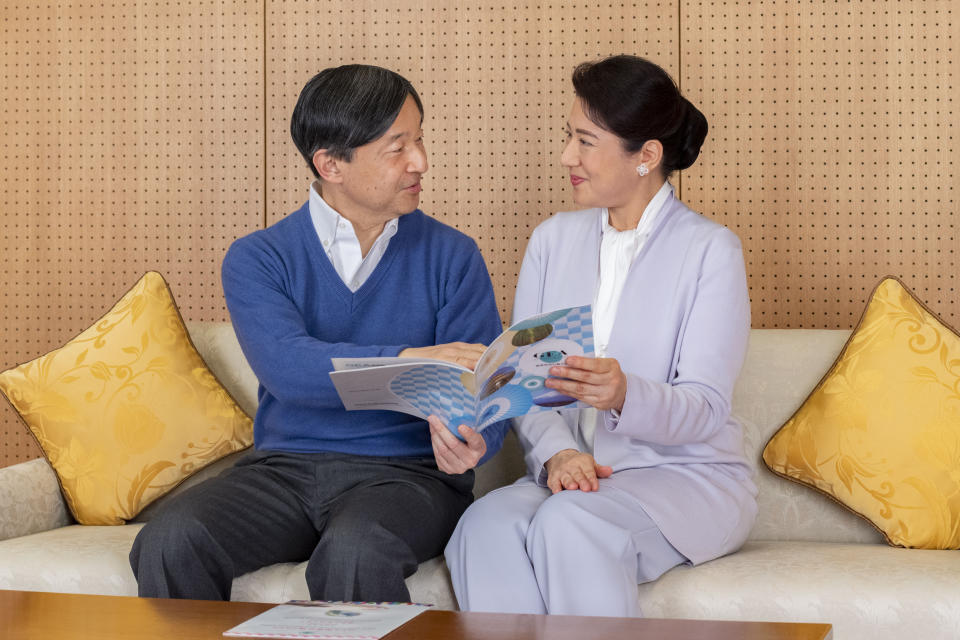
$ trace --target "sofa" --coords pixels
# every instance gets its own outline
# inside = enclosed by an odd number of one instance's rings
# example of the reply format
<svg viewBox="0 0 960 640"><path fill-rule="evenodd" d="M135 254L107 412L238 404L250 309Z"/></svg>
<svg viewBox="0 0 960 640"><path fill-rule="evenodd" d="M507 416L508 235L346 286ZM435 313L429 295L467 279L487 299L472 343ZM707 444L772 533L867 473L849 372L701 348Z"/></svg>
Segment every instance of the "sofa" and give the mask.
<svg viewBox="0 0 960 640"><path fill-rule="evenodd" d="M826 622L833 624L835 639L960 638L960 554L955 551L925 551L889 547L872 525L818 493L773 475L758 462L766 441L803 401L839 352L850 332L830 330L751 330L748 356L734 393L733 410L744 426L746 452L757 465L759 516L748 541L739 552L696 567L678 566L655 582L637 587L642 610L647 617L706 619ZM163 501L232 464L238 453L207 467L143 511L135 521L119 527L74 525L62 499L56 476L43 458L0 469L0 588L94 594L136 595L136 584L126 558L137 531ZM189 333L212 370L251 416L255 410L257 381L243 357L229 323L191 323ZM276 602L308 597L304 577L305 563L272 565L235 579L231 598L241 601ZM425 561L407 581L412 599L446 609L457 608L442 557ZM524 473L523 457L512 433L499 454L477 472L476 496L513 481Z"/></svg>

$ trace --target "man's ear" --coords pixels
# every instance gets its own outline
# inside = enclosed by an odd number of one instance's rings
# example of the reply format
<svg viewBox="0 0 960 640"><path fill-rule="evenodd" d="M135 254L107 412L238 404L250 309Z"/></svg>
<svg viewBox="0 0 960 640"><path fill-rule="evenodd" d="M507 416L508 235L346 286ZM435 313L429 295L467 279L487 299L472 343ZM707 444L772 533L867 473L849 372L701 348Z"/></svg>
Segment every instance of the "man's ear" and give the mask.
<svg viewBox="0 0 960 640"><path fill-rule="evenodd" d="M663 158L663 144L658 140L652 139L645 142L641 148L634 154L637 164L644 164L651 173L662 164Z"/></svg>
<svg viewBox="0 0 960 640"><path fill-rule="evenodd" d="M321 179L329 183L341 183L343 178L340 165L344 161L331 156L326 149L321 149L316 151L312 158L313 164Z"/></svg>

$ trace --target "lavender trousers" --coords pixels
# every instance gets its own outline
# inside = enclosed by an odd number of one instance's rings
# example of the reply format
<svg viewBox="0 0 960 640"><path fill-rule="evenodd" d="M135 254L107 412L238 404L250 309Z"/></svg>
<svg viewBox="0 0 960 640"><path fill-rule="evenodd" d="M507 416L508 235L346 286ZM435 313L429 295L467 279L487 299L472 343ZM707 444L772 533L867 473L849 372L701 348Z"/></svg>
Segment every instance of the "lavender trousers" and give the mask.
<svg viewBox="0 0 960 640"><path fill-rule="evenodd" d="M616 487L616 483L628 480L631 470L624 470L609 479L601 479L599 492L564 491L552 496L549 489L537 486L529 477L487 495L469 507L460 520L444 552L459 605L465 611L634 617L641 617L636 584L651 581L687 559L670 544L633 496Z"/></svg>

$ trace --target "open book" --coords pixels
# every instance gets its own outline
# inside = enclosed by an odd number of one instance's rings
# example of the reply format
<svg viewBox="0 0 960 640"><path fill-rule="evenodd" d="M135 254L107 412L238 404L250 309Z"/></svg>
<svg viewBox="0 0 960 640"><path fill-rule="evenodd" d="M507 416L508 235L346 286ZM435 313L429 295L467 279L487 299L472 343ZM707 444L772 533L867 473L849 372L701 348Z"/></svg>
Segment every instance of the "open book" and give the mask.
<svg viewBox="0 0 960 640"><path fill-rule="evenodd" d="M346 410L393 410L425 418L436 414L452 430L463 423L479 431L493 423L510 417L562 408L581 408L587 405L544 386L550 367L563 363L571 355L593 356L594 350L591 305L585 305L537 315L514 324L491 343L480 358L474 371L441 360L401 358L332 358L334 370L330 375Z"/></svg>

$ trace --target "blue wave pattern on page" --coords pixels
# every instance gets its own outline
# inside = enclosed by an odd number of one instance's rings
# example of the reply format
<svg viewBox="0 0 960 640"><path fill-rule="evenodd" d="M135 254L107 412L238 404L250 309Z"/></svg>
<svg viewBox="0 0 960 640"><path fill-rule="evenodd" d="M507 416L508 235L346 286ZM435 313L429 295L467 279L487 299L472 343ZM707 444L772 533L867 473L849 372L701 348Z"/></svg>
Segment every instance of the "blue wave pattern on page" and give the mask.
<svg viewBox="0 0 960 640"><path fill-rule="evenodd" d="M390 390L395 394L415 407L426 415L434 414L443 419L451 427L455 427L452 422L459 420L458 424L472 425L474 421L474 398L463 386L460 380L461 372L450 368L438 365L425 364L397 376L390 383Z"/></svg>
<svg viewBox="0 0 960 640"><path fill-rule="evenodd" d="M511 385L507 384L481 403L478 420L478 430L505 418L526 414L533 403L531 392L518 385Z"/></svg>

